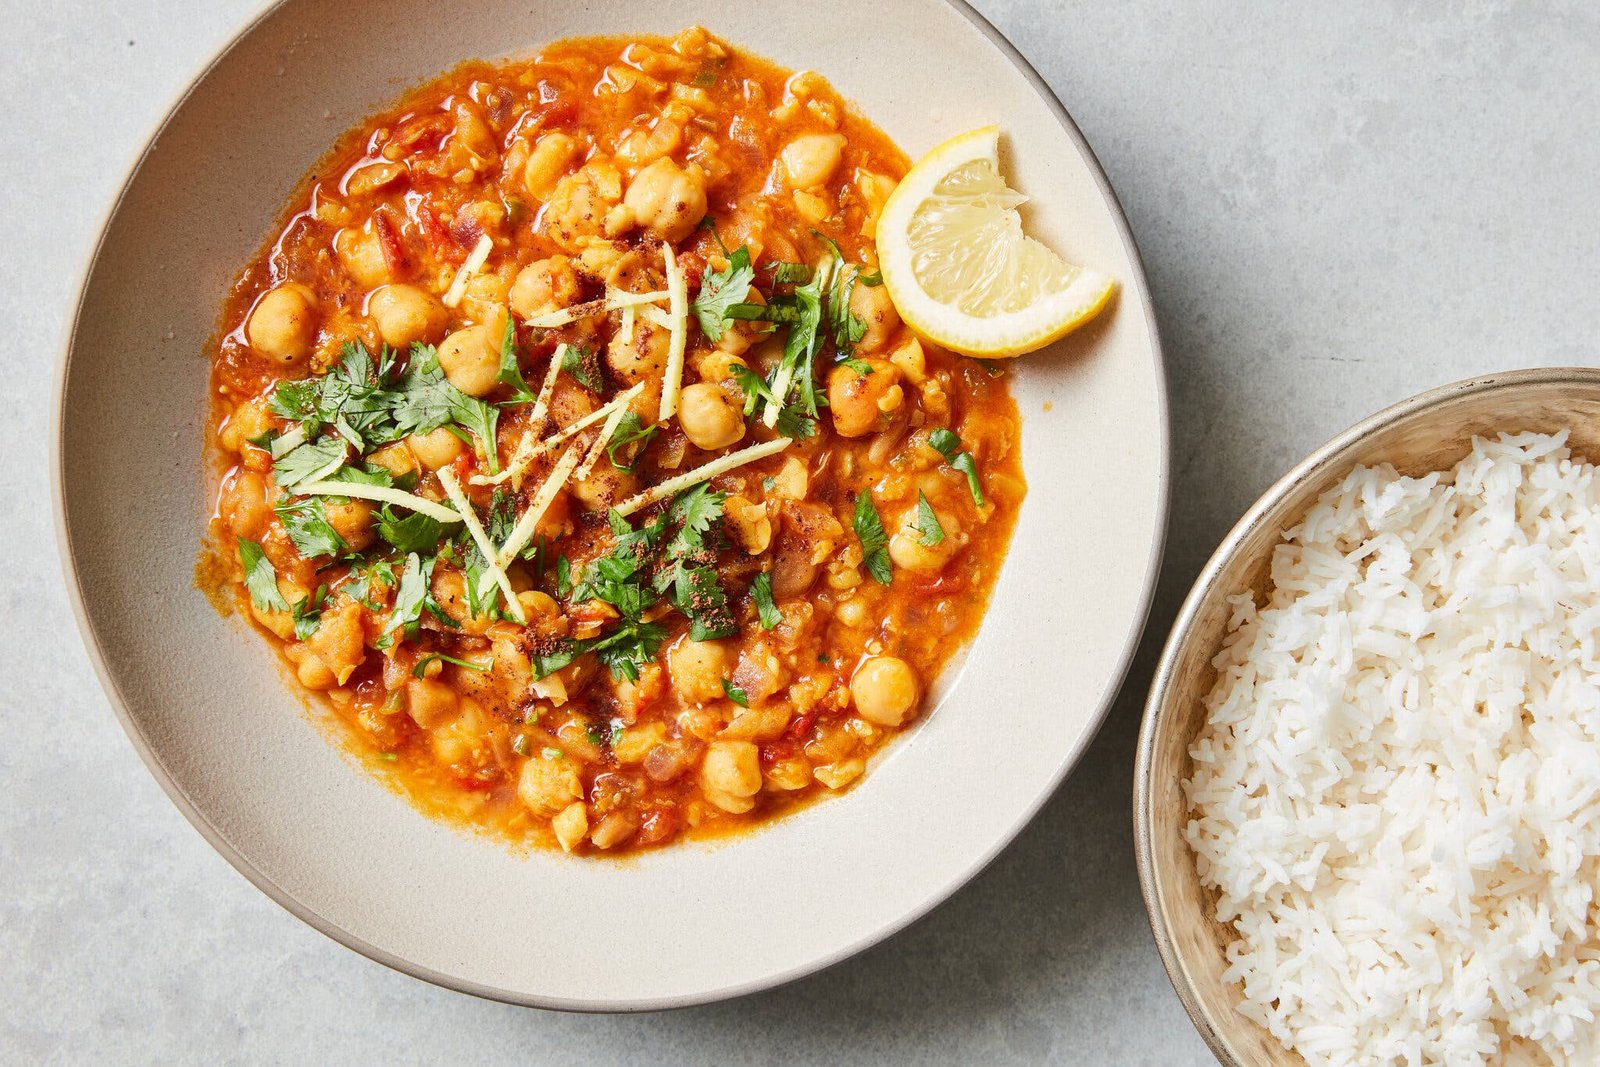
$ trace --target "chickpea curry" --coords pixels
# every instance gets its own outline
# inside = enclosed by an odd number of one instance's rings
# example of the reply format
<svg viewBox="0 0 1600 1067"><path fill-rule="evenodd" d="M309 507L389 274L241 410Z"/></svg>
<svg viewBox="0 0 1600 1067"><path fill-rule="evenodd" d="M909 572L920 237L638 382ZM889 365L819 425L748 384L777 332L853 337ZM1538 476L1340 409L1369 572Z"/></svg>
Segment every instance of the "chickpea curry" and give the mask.
<svg viewBox="0 0 1600 1067"><path fill-rule="evenodd" d="M692 28L672 39L562 41L528 62L466 65L420 88L343 139L292 200L280 231L235 281L212 360L212 436L220 478L202 574L255 620L304 689L325 695L350 743L424 810L523 842L580 853L623 852L746 827L853 784L884 744L920 716L938 670L974 632L1002 561L1022 497L1017 414L1000 373L924 344L901 324L875 269L874 220L907 166L903 153L813 72L789 73Z"/></svg>

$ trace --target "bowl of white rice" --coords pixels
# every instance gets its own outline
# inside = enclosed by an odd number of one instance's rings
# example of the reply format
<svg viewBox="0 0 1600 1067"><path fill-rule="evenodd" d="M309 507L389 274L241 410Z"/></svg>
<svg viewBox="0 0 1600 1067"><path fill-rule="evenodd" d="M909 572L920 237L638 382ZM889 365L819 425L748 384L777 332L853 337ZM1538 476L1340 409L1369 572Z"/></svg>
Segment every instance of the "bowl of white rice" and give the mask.
<svg viewBox="0 0 1600 1067"><path fill-rule="evenodd" d="M1522 371L1469 380L1419 395L1349 429L1289 472L1248 511L1206 565L1178 616L1155 676L1140 737L1133 806L1140 878L1157 945L1178 994L1210 1048L1225 1065L1600 1064L1600 497L1600 369Z"/></svg>

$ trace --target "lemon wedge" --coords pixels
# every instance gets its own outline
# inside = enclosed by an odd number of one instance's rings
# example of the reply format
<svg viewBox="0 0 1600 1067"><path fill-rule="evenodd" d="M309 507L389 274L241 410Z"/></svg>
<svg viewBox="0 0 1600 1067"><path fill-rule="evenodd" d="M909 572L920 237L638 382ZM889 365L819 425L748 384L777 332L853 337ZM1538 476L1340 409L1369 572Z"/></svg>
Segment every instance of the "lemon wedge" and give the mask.
<svg viewBox="0 0 1600 1067"><path fill-rule="evenodd" d="M932 150L914 165L883 206L877 225L876 240L883 281L902 319L926 339L942 347L968 355L990 358L1017 356L1046 346L1094 317L1107 303L1116 285L1111 277L1068 262L1024 232L1017 208L1028 198L1008 187L998 165L998 126L988 126L956 136Z"/></svg>

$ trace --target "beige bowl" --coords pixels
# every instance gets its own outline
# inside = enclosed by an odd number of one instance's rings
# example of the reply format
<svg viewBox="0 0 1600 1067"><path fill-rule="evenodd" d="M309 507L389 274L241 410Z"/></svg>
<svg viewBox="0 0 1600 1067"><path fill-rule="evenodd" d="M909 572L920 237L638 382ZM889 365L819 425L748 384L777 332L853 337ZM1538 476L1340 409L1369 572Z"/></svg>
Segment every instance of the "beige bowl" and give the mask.
<svg viewBox="0 0 1600 1067"><path fill-rule="evenodd" d="M184 814L250 881L312 926L383 963L452 988L523 1004L597 1011L670 1007L745 993L808 973L871 945L924 913L982 869L1044 803L1093 738L1133 653L1154 582L1165 523L1167 452L1164 387L1153 313L1131 236L1106 179L1060 104L1003 38L958 0L879 0L866 15L855 0L817 0L800 14L732 0L549 0L484 0L445 6L430 0L282 0L232 43L186 92L127 181L90 266L61 372L54 458L58 523L70 594L94 665L138 752ZM1031 195L1029 226L1056 249L1119 279L1118 298L1092 325L1007 369L1024 423L1021 447L1029 491L980 635L930 693L930 713L849 792L750 835L667 848L619 862L512 853L498 842L428 820L333 747L285 687L260 639L240 618L221 619L194 583L194 562L209 507L202 457L207 345L231 277L269 235L283 199L340 133L411 85L468 58L529 54L556 37L673 32L697 23L790 67L821 70L914 157L959 131L1002 120L1007 172Z"/></svg>
<svg viewBox="0 0 1600 1067"><path fill-rule="evenodd" d="M1141 885L1157 946L1177 993L1212 1052L1226 1065L1302 1064L1300 1056L1284 1051L1264 1029L1235 1010L1238 988L1223 984L1223 949L1232 932L1214 920L1210 895L1200 885L1193 854L1182 836L1188 813L1181 783L1192 771L1188 748L1204 722L1203 699L1215 680L1211 662L1221 645L1228 616L1227 597L1245 590L1265 591L1272 550L1283 530L1297 522L1316 498L1358 464L1389 463L1408 476L1449 468L1470 450L1471 437L1505 430L1568 431L1574 453L1600 458L1600 370L1563 368L1528 370L1475 378L1423 393L1372 416L1321 447L1272 486L1233 528L1203 569L1175 621L1152 684L1138 747L1134 799L1136 847Z"/></svg>

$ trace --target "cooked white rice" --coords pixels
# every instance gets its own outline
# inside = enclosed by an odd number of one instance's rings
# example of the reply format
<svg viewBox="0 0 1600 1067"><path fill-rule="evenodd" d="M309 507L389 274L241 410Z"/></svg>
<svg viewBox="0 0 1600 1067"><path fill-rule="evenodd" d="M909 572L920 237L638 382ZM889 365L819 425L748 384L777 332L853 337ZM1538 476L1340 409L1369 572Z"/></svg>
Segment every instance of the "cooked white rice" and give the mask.
<svg viewBox="0 0 1600 1067"><path fill-rule="evenodd" d="M1471 454L1450 471L1407 479L1388 467L1358 468L1319 500L1275 549L1267 602L1236 596L1204 730L1190 749L1196 768L1186 787L1192 810L1186 832L1204 884L1218 891L1217 918L1238 934L1227 950L1228 979L1243 986L1239 1009L1313 1064L1600 1064L1600 948L1595 897L1600 881L1600 470L1570 458L1563 433L1476 440Z"/></svg>

